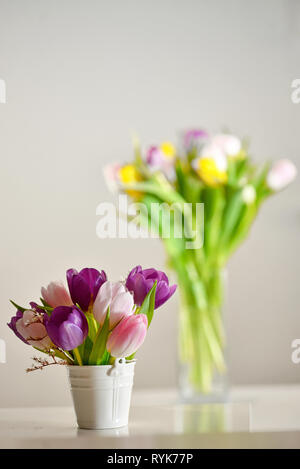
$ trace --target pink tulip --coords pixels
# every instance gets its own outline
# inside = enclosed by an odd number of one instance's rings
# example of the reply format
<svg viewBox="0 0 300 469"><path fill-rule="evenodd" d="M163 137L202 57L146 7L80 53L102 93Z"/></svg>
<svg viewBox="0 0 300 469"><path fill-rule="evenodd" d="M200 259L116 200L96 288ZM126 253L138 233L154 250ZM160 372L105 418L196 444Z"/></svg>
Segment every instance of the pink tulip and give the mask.
<svg viewBox="0 0 300 469"><path fill-rule="evenodd" d="M147 331L148 322L146 314L135 314L126 317L114 328L109 337L107 343L107 349L112 356L116 358L122 358L130 356L137 351L144 341Z"/></svg>
<svg viewBox="0 0 300 469"><path fill-rule="evenodd" d="M103 173L106 184L109 190L113 193L117 193L120 187L119 172L122 166L118 163L112 163L114 164L109 164L104 167L103 169Z"/></svg>
<svg viewBox="0 0 300 469"><path fill-rule="evenodd" d="M51 340L47 333L46 328L44 324L44 318L43 314L30 310L26 310L21 318L17 320L16 325L16 330L23 338L27 343L42 350L49 350L52 344Z"/></svg>
<svg viewBox="0 0 300 469"><path fill-rule="evenodd" d="M133 314L134 300L132 294L126 290L125 286L120 282L115 283L108 281L101 286L94 303L93 312L95 319L102 325L106 317L108 306L110 309L110 328L115 327L124 317Z"/></svg>
<svg viewBox="0 0 300 469"><path fill-rule="evenodd" d="M56 281L49 284L47 288L41 287L41 291L43 299L53 308L60 306L69 306L74 305L69 294L62 282Z"/></svg>
<svg viewBox="0 0 300 469"><path fill-rule="evenodd" d="M285 188L289 184L296 178L297 173L297 169L291 161L287 159L282 159L275 163L268 173L267 178L267 186L274 191L278 191Z"/></svg>

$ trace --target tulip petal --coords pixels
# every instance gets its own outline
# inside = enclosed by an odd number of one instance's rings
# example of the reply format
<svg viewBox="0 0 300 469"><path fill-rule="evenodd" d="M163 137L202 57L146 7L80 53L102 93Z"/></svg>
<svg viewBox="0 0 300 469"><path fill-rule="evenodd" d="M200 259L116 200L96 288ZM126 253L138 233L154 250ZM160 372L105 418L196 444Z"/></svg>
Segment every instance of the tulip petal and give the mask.
<svg viewBox="0 0 300 469"><path fill-rule="evenodd" d="M57 346L65 350L71 350L82 344L88 334L88 324L85 315L76 307L66 307L62 306L54 309L51 316L47 322L46 327L48 334L54 343Z"/></svg>
<svg viewBox="0 0 300 469"><path fill-rule="evenodd" d="M93 299L94 301L96 297L101 286L107 281L107 277L105 271L103 270L101 270L100 274L98 271L98 277L95 282L93 290L92 291Z"/></svg>
<svg viewBox="0 0 300 469"><path fill-rule="evenodd" d="M30 336L30 335L27 330L23 322L23 320L21 317L16 323L16 329L20 336L22 336L26 341Z"/></svg>
<svg viewBox="0 0 300 469"><path fill-rule="evenodd" d="M93 303L101 286L106 280L106 275L104 271L99 272L97 269L91 268L83 268L79 273L74 269L69 269L67 272L67 279L71 296L74 303L79 305L83 311L88 311L89 306Z"/></svg>
<svg viewBox="0 0 300 469"><path fill-rule="evenodd" d="M17 310L16 314L13 318L12 316L10 323L7 323L8 327L14 332L17 337L25 343L28 344L27 340L18 332L16 325L19 319L20 319L23 317L23 313L21 311Z"/></svg>
<svg viewBox="0 0 300 469"><path fill-rule="evenodd" d="M155 303L155 308L160 306L171 297L174 292L176 288L169 286L169 280L166 274L153 268L145 269L143 270L141 266L137 266L132 269L127 278L126 282L126 286L128 290L134 294L134 300L136 305L141 306L146 296L153 286L155 281L157 281L157 287Z"/></svg>
<svg viewBox="0 0 300 469"><path fill-rule="evenodd" d="M120 282L115 283L107 281L101 286L93 306L93 314L95 318L99 323L102 326L105 320L108 308L110 308L110 322L109 320L110 327L114 327L124 316L131 314L133 310L134 302L132 294L125 289L124 285Z"/></svg>
<svg viewBox="0 0 300 469"><path fill-rule="evenodd" d="M150 285L149 284L147 285L145 278L140 274L136 274L135 278L134 295L134 303L140 306L143 302L144 299L147 294Z"/></svg>
<svg viewBox="0 0 300 469"><path fill-rule="evenodd" d="M38 340L45 337L47 334L47 332L45 326L41 323L40 323L37 322L30 325L26 328L28 335L28 339L29 337L35 340Z"/></svg>
<svg viewBox="0 0 300 469"><path fill-rule="evenodd" d="M84 268L79 272L80 277L84 279L87 284L89 288L90 295L92 295L93 299L95 299L99 290L99 289L103 282L103 280L102 276L98 270L93 268ZM103 270L102 273L104 272Z"/></svg>
<svg viewBox="0 0 300 469"><path fill-rule="evenodd" d="M127 316L133 313L134 301L133 296L128 291L123 293L119 293L113 300L110 307L110 327L114 327L124 316Z"/></svg>
<svg viewBox="0 0 300 469"><path fill-rule="evenodd" d="M143 274L147 279L151 279L159 281L162 280L166 282L167 284L169 283L167 275L164 272L151 268L147 269L145 269L143 270Z"/></svg>
<svg viewBox="0 0 300 469"><path fill-rule="evenodd" d="M170 287L163 282L158 285L157 292L155 300L155 309L163 305L166 301L170 299L171 297L175 292L177 288L177 285L173 285Z"/></svg>
<svg viewBox="0 0 300 469"><path fill-rule="evenodd" d="M93 314L95 318L100 325L104 323L107 312L107 310L111 302L112 296L112 283L108 281L104 283L103 284L97 294L93 307Z"/></svg>
<svg viewBox="0 0 300 469"><path fill-rule="evenodd" d="M288 185L296 178L297 174L297 169L295 165L291 161L286 159L282 159L274 163L267 176L267 184L271 190L278 191L284 189Z"/></svg>
<svg viewBox="0 0 300 469"><path fill-rule="evenodd" d="M54 308L58 306L71 306L73 303L69 294L64 285L61 281L56 281L50 283L47 288L41 287L41 291L43 299L47 302L47 304Z"/></svg>
<svg viewBox="0 0 300 469"><path fill-rule="evenodd" d="M120 358L129 356L136 352L138 348L142 345L146 336L148 323L146 315L142 314L126 316L113 330L110 335L107 342L107 349L113 357Z"/></svg>
<svg viewBox="0 0 300 469"><path fill-rule="evenodd" d="M76 325L69 322L65 322L60 325L59 330L59 336L60 338L58 346L65 350L71 350L77 347L82 344L84 340L84 336L82 330Z"/></svg>
<svg viewBox="0 0 300 469"><path fill-rule="evenodd" d="M85 280L81 275L76 275L68 276L68 270L67 276L71 297L74 303L79 305L83 311L87 311L89 307L91 296L90 290L89 286Z"/></svg>

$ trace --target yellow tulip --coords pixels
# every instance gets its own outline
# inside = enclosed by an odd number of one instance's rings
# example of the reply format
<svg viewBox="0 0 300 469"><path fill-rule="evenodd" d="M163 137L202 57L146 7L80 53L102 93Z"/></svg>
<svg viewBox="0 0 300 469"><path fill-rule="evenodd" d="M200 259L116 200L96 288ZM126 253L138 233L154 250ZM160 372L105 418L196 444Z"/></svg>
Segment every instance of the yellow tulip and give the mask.
<svg viewBox="0 0 300 469"><path fill-rule="evenodd" d="M227 182L227 172L218 168L217 163L214 158L204 157L205 158L200 158L195 161L196 164L195 167L196 172L207 185L212 187L216 187Z"/></svg>
<svg viewBox="0 0 300 469"><path fill-rule="evenodd" d="M137 183L142 181L142 177L134 165L130 164L129 164L120 168L119 172L119 176L120 180L124 185ZM126 190L127 194L136 199L141 197L142 193L137 191L131 190Z"/></svg>
<svg viewBox="0 0 300 469"><path fill-rule="evenodd" d="M170 142L163 142L160 146L160 150L163 152L164 156L168 159L174 159L176 154L176 149L174 145Z"/></svg>

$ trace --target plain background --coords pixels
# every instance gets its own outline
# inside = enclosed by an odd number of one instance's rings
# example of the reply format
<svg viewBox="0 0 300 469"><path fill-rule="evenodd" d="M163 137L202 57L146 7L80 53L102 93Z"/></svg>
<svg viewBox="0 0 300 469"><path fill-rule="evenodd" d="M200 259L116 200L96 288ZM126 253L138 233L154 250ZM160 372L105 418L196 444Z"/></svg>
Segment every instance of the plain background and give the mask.
<svg viewBox="0 0 300 469"><path fill-rule="evenodd" d="M300 28L300 3L296 0L206 0L114 0L0 0L0 77L6 80L7 104L0 105L1 205L1 310L0 337L7 342L7 364L0 366L0 406L9 406L66 404L71 403L65 370L59 366L27 375L23 371L31 362L32 350L16 339L5 325L15 310L8 302L9 297L22 304L38 297L40 287L55 279L63 279L66 268L92 266L105 269L113 280L123 276L137 263L164 269L164 253L159 240L99 240L96 235L96 207L100 202L113 200L102 178L102 165L114 161L129 161L132 156L130 133L135 130L145 145L167 140L176 141L178 131L193 126L199 126L215 132L225 127L241 136L250 136L252 153L257 161L289 157L300 167L300 144L299 140L300 106L291 102L291 82L299 76ZM299 282L299 233L300 227L299 180L264 205L248 240L233 257L229 266L227 313L230 376L232 384L299 382L300 366L291 362L291 341L300 337ZM139 356L135 387L172 387L176 381L177 297L159 311Z"/></svg>

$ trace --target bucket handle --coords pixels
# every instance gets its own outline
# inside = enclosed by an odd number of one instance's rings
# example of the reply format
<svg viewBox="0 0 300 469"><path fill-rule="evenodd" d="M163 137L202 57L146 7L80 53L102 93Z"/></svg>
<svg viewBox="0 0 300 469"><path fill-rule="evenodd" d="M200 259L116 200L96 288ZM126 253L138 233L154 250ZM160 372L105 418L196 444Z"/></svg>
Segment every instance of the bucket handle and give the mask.
<svg viewBox="0 0 300 469"><path fill-rule="evenodd" d="M108 374L111 376L115 376L115 377L120 375L123 374L124 368L125 363L126 365L126 359L124 358L116 358L113 367L109 370Z"/></svg>

